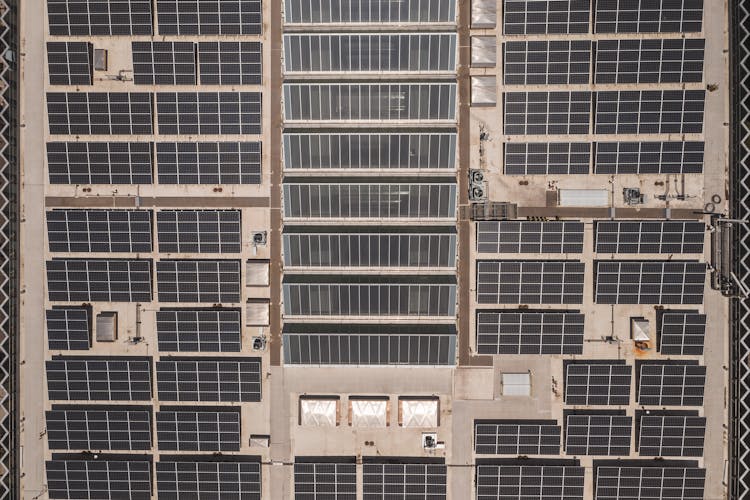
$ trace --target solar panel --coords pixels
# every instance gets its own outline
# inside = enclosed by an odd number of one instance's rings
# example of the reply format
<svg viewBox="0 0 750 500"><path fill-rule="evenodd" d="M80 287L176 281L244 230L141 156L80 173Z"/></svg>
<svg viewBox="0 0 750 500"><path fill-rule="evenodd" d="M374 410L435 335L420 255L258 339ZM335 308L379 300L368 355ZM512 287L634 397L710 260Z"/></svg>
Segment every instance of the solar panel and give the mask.
<svg viewBox="0 0 750 500"><path fill-rule="evenodd" d="M241 272L239 260L161 260L156 262L156 270L159 302L192 302L225 303L239 303L241 299Z"/></svg>
<svg viewBox="0 0 750 500"><path fill-rule="evenodd" d="M596 0L595 33L641 33L674 32L698 32L702 31L703 0Z"/></svg>
<svg viewBox="0 0 750 500"><path fill-rule="evenodd" d="M49 448L56 450L150 450L152 446L151 441L151 407L130 407L114 408L103 406L83 406L69 407L53 406L51 410L46 411L46 428Z"/></svg>
<svg viewBox="0 0 750 500"><path fill-rule="evenodd" d="M417 276L400 276L391 277L387 283L381 283L363 276L358 283L328 283L324 281L300 283L289 282L289 276L285 276L283 287L284 305L284 314L291 316L455 316L456 284L435 282L419 284Z"/></svg>
<svg viewBox="0 0 750 500"><path fill-rule="evenodd" d="M583 300L584 276L585 264L577 261L548 261L518 260L484 261L478 260L477 265L477 303L485 304L581 304Z"/></svg>
<svg viewBox="0 0 750 500"><path fill-rule="evenodd" d="M631 261L595 261L595 302L601 304L702 304L703 296L706 267L705 263L694 261L643 261L633 260Z"/></svg>
<svg viewBox="0 0 750 500"><path fill-rule="evenodd" d="M47 92L47 108L50 134L77 135L152 135L152 97L151 93L103 92Z"/></svg>
<svg viewBox="0 0 750 500"><path fill-rule="evenodd" d="M595 248L597 253L640 253L663 254L688 253L702 254L706 227L704 223L699 221L682 221L678 220L632 221L617 220L619 221L595 221Z"/></svg>
<svg viewBox="0 0 750 500"><path fill-rule="evenodd" d="M572 134L588 134L590 121L592 98L591 92L584 91L580 92L504 92L504 134L509 135L541 135Z"/></svg>
<svg viewBox="0 0 750 500"><path fill-rule="evenodd" d="M92 85L92 75L93 45L87 42L47 42L48 73L51 85Z"/></svg>
<svg viewBox="0 0 750 500"><path fill-rule="evenodd" d="M46 361L47 385L50 400L97 400L116 401L151 400L151 358L118 356L109 358L95 357L65 357L58 356Z"/></svg>
<svg viewBox="0 0 750 500"><path fill-rule="evenodd" d="M703 500L706 469L694 467L664 467L651 466L647 467L596 467L596 491L595 497L599 500L632 500L656 498L664 499L671 498L685 500Z"/></svg>
<svg viewBox="0 0 750 500"><path fill-rule="evenodd" d="M55 459L46 461L47 493L51 499L66 499L83 498L88 499L151 500L151 462L143 460L109 460L102 457L96 460L65 460Z"/></svg>
<svg viewBox="0 0 750 500"><path fill-rule="evenodd" d="M196 67L195 44L191 42L153 41L132 41L133 77L135 85L196 85Z"/></svg>
<svg viewBox="0 0 750 500"><path fill-rule="evenodd" d="M46 214L49 246L50 252L143 252L148 253L152 251L151 236L151 211L147 210L63 210L48 210Z"/></svg>
<svg viewBox="0 0 750 500"><path fill-rule="evenodd" d="M363 121L376 122L397 120L420 121L446 121L455 122L457 102L456 83L436 83L389 84L373 83L287 83L283 85L284 118L285 122L336 121Z"/></svg>
<svg viewBox="0 0 750 500"><path fill-rule="evenodd" d="M50 301L85 302L95 301L108 302L148 302L152 301L151 276L151 261L144 259L135 260L113 259L97 259L93 260L77 259L54 259L46 261L47 277L47 285Z"/></svg>
<svg viewBox="0 0 750 500"><path fill-rule="evenodd" d="M622 405L627 406L630 402L630 390L632 366L618 363L580 362L566 364L565 395L565 403L569 405Z"/></svg>
<svg viewBox="0 0 750 500"><path fill-rule="evenodd" d="M371 219L394 218L456 218L456 185L452 183L418 184L414 183L408 184L302 184L285 182L283 188L284 218L323 218L367 218Z"/></svg>
<svg viewBox="0 0 750 500"><path fill-rule="evenodd" d="M262 81L262 42L223 42L198 42L198 50L200 79L201 85L259 85Z"/></svg>
<svg viewBox="0 0 750 500"><path fill-rule="evenodd" d="M284 170L300 169L454 169L456 158L456 132L448 133L404 133L382 134L378 133L340 134L318 133L283 133Z"/></svg>
<svg viewBox="0 0 750 500"><path fill-rule="evenodd" d="M583 253L583 234L584 226L582 222L576 221L479 221L476 226L477 234L477 253Z"/></svg>
<svg viewBox="0 0 750 500"><path fill-rule="evenodd" d="M335 233L292 233L285 228L283 238L285 267L417 267L450 268L455 266L456 256L456 235L435 233Z"/></svg>
<svg viewBox="0 0 750 500"><path fill-rule="evenodd" d="M46 142L47 162L50 184L152 184L152 161L151 142Z"/></svg>
<svg viewBox="0 0 750 500"><path fill-rule="evenodd" d="M630 445L632 426L632 417L623 415L586 414L569 414L567 418L565 431L566 435L566 443L565 447L567 455L618 456L628 456L630 452Z"/></svg>
<svg viewBox="0 0 750 500"><path fill-rule="evenodd" d="M177 456L174 461L166 461L163 454L160 461L156 463L157 491L160 499L178 499L182 497L199 498L220 498L250 500L261 500L261 464L257 461L240 461L236 462L222 461L209 461L205 458L200 461L194 461Z"/></svg>
<svg viewBox="0 0 750 500"><path fill-rule="evenodd" d="M258 35L262 33L262 0L156 0L159 35Z"/></svg>
<svg viewBox="0 0 750 500"><path fill-rule="evenodd" d="M584 479L585 471L583 467L576 465L559 465L554 463L542 465L496 464L483 462L477 464L476 469L477 500L584 500Z"/></svg>
<svg viewBox="0 0 750 500"><path fill-rule="evenodd" d="M456 0L411 0L407 3L395 4L390 0L356 0L343 3L339 1L333 2L326 0L285 0L284 9L286 24L344 24L357 23L376 24L383 23L387 24L396 23L402 24L429 23L445 23L456 24Z"/></svg>
<svg viewBox="0 0 750 500"><path fill-rule="evenodd" d="M438 500L447 498L447 488L446 483L447 467L442 461L434 463L427 463L409 462L399 463L380 458L385 463L379 463L374 461L363 463L363 500L387 500L395 497L413 500Z"/></svg>
<svg viewBox="0 0 750 500"><path fill-rule="evenodd" d="M261 93L257 92L158 92L156 96L156 105L159 134L199 135L223 134L232 135L261 133Z"/></svg>
<svg viewBox="0 0 750 500"><path fill-rule="evenodd" d="M48 344L50 350L89 350L91 343L91 316L88 308L82 307L58 308L45 310L46 320Z"/></svg>
<svg viewBox="0 0 750 500"><path fill-rule="evenodd" d="M170 451L239 451L241 438L240 431L240 408L198 408L179 407L179 410L161 410L156 413L156 428L159 449Z"/></svg>
<svg viewBox="0 0 750 500"><path fill-rule="evenodd" d="M504 175L536 175L559 174L567 175L578 174L588 174L591 158L591 143L518 143L504 143Z"/></svg>
<svg viewBox="0 0 750 500"><path fill-rule="evenodd" d="M547 41L509 41L504 44L503 73L503 80L505 85L551 85L588 84L590 79L591 41L585 40L549 40Z"/></svg>
<svg viewBox="0 0 750 500"><path fill-rule="evenodd" d="M653 91L605 91L596 93L595 134L676 134L703 133L705 90L655 90Z"/></svg>
<svg viewBox="0 0 750 500"><path fill-rule="evenodd" d="M191 351L202 352L239 352L241 348L241 312L236 309L204 310L197 309L174 309L156 311L156 326L159 350L168 351L187 352Z"/></svg>
<svg viewBox="0 0 750 500"><path fill-rule="evenodd" d="M337 463L332 461L318 462L308 461L302 462L294 461L294 500L356 500L356 463Z"/></svg>
<svg viewBox="0 0 750 500"><path fill-rule="evenodd" d="M302 72L326 73L337 72L396 72L400 73L417 72L456 72L456 33L413 33L391 34L384 33L366 34L353 34L285 34L283 39L284 49L284 69L286 74Z"/></svg>
<svg viewBox="0 0 750 500"><path fill-rule="evenodd" d="M651 456L664 457L668 456L681 457L702 457L703 453L706 425L706 417L666 414L664 415L643 415L640 420L639 431L638 451L641 456Z"/></svg>
<svg viewBox="0 0 750 500"><path fill-rule="evenodd" d="M657 331L659 352L664 355L703 355L706 328L706 314L700 314L696 311L663 310L657 312Z"/></svg>
<svg viewBox="0 0 750 500"><path fill-rule="evenodd" d="M501 420L497 421L475 421L474 428L475 454L518 455L560 455L560 444L561 428L555 420L542 422L512 420Z"/></svg>
<svg viewBox="0 0 750 500"><path fill-rule="evenodd" d="M596 43L596 75L595 80L597 84L658 83L678 83L699 82L703 81L704 39L627 39L623 40L601 40Z"/></svg>
<svg viewBox="0 0 750 500"><path fill-rule="evenodd" d="M151 0L47 0L49 31L50 35L94 36L105 35L152 35Z"/></svg>
<svg viewBox="0 0 750 500"><path fill-rule="evenodd" d="M158 166L159 184L261 184L261 142L158 142L156 146L156 155Z"/></svg>
<svg viewBox="0 0 750 500"><path fill-rule="evenodd" d="M702 406L705 388L706 366L681 364L665 364L649 363L641 365L638 383L638 404L643 405L666 406Z"/></svg>
<svg viewBox="0 0 750 500"><path fill-rule="evenodd" d="M702 173L704 160L704 142L601 142L596 144L595 167L595 174L659 174L682 173Z"/></svg>
<svg viewBox="0 0 750 500"><path fill-rule="evenodd" d="M256 402L261 400L261 358L246 357L242 358L232 358L228 357L216 358L203 357L199 358L183 358L163 357L156 363L158 398L163 401L241 402Z"/></svg>
<svg viewBox="0 0 750 500"><path fill-rule="evenodd" d="M508 35L549 34L568 34L589 33L590 4L589 0L504 0L503 11L504 15L503 24L503 34Z"/></svg>
<svg viewBox="0 0 750 500"><path fill-rule="evenodd" d="M585 315L577 311L547 311L533 312L513 310L503 311L477 311L476 325L477 333L477 353L482 354L538 354L542 355L583 354L584 323Z"/></svg>
<svg viewBox="0 0 750 500"><path fill-rule="evenodd" d="M237 210L163 210L157 212L157 227L159 242L159 251L169 253L237 253L241 251L242 242L241 231L241 212Z"/></svg>
<svg viewBox="0 0 750 500"><path fill-rule="evenodd" d="M456 342L455 329L447 328L443 325L431 325L427 324L413 325L380 324L372 325L323 325L291 324L286 322L283 334L284 364L307 365L415 365L442 366L455 364Z"/></svg>

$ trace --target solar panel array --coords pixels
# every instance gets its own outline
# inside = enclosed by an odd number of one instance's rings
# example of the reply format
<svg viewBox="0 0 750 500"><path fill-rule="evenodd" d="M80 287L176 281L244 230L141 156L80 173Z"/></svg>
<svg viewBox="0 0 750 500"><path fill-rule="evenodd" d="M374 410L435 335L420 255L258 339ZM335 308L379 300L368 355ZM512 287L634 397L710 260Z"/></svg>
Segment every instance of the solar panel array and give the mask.
<svg viewBox="0 0 750 500"><path fill-rule="evenodd" d="M53 406L51 410L46 411L46 430L50 449L59 450L150 450L152 446L151 429L151 407L129 408L116 408L101 406L78 407L73 408Z"/></svg>
<svg viewBox="0 0 750 500"><path fill-rule="evenodd" d="M552 85L589 84L591 52L592 42L587 40L546 40L544 41L509 41L504 44L503 75L505 85Z"/></svg>
<svg viewBox="0 0 750 500"><path fill-rule="evenodd" d="M240 352L242 331L240 310L224 309L209 310L193 309L175 309L173 310L160 310L156 312L156 328L159 351L194 352Z"/></svg>
<svg viewBox="0 0 750 500"><path fill-rule="evenodd" d="M190 42L162 41L150 41L146 42L134 41L132 45L133 67L133 80L136 85L196 85L196 61L194 44Z"/></svg>
<svg viewBox="0 0 750 500"><path fill-rule="evenodd" d="M47 112L50 134L75 135L150 135L152 131L152 94L140 92L47 92Z"/></svg>
<svg viewBox="0 0 750 500"><path fill-rule="evenodd" d="M156 97L156 109L159 134L199 135L216 135L261 134L261 94L257 92L157 92Z"/></svg>
<svg viewBox="0 0 750 500"><path fill-rule="evenodd" d="M630 452L630 447L632 427L632 417L623 415L587 414L571 414L567 416L565 429L566 439L565 450L567 455L618 456L628 456Z"/></svg>
<svg viewBox="0 0 750 500"><path fill-rule="evenodd" d="M521 354L583 354L584 325L585 315L577 311L542 311L538 312L511 310L503 311L478 311L476 321L477 335L476 344L478 354L504 354L508 355Z"/></svg>
<svg viewBox="0 0 750 500"><path fill-rule="evenodd" d="M294 500L356 500L356 463L339 463L332 461L319 462L307 461L313 459L307 459L303 462L295 461L294 466Z"/></svg>
<svg viewBox="0 0 750 500"><path fill-rule="evenodd" d="M152 157L151 144L142 142L46 142L47 160L50 184L150 184L152 180Z"/></svg>
<svg viewBox="0 0 750 500"><path fill-rule="evenodd" d="M627 406L630 402L630 390L632 366L618 363L595 363L575 362L566 365L565 393L565 403L569 405L620 405Z"/></svg>
<svg viewBox="0 0 750 500"><path fill-rule="evenodd" d="M367 283L365 276L357 283L283 283L284 313L290 316L455 316L456 284L449 283L409 284L417 281L417 277L400 276L385 283ZM405 281L400 283L395 280Z"/></svg>
<svg viewBox="0 0 750 500"><path fill-rule="evenodd" d="M644 90L642 91L603 91L596 94L595 134L678 134L701 133L703 129L705 90Z"/></svg>
<svg viewBox="0 0 750 500"><path fill-rule="evenodd" d="M317 333L283 333L284 364L297 365L424 365L433 366L454 364L456 351L456 335L447 333L439 334L415 334L392 332L384 328L382 332L352 333L323 332Z"/></svg>
<svg viewBox="0 0 750 500"><path fill-rule="evenodd" d="M481 304L581 304L583 300L583 288L585 263L575 261L549 261L515 260L487 261L477 260L477 302Z"/></svg>
<svg viewBox="0 0 750 500"><path fill-rule="evenodd" d="M152 400L151 384L151 358L138 358L121 356L104 358L93 357L55 357L45 362L49 400L86 400L121 401Z"/></svg>
<svg viewBox="0 0 750 500"><path fill-rule="evenodd" d="M379 219L384 218L454 218L456 213L456 185L450 183L374 184L307 184L285 183L283 187L284 218L338 218L342 219L359 218Z"/></svg>
<svg viewBox="0 0 750 500"><path fill-rule="evenodd" d="M664 355L702 355L704 350L706 327L706 315L693 311L663 310L660 315L657 311L657 327L659 352Z"/></svg>
<svg viewBox="0 0 750 500"><path fill-rule="evenodd" d="M704 160L704 142L688 141L690 142L601 142L596 144L595 164L594 173L599 174L659 174L682 173L702 173Z"/></svg>
<svg viewBox="0 0 750 500"><path fill-rule="evenodd" d="M161 35L257 35L262 33L262 0L156 0L158 30Z"/></svg>
<svg viewBox="0 0 750 500"><path fill-rule="evenodd" d="M504 131L505 135L529 135L588 134L590 129L592 102L592 93L588 91L577 91L573 92L557 91L555 92L507 92L503 93Z"/></svg>
<svg viewBox="0 0 750 500"><path fill-rule="evenodd" d="M61 308L49 309L45 311L48 345L50 350L88 350L91 345L91 322L92 320L89 309L84 307L71 307L67 308Z"/></svg>
<svg viewBox="0 0 750 500"><path fill-rule="evenodd" d="M116 259L54 259L46 262L49 301L80 302L148 302L152 301L151 284L151 261L143 259L134 260Z"/></svg>
<svg viewBox="0 0 750 500"><path fill-rule="evenodd" d="M705 39L674 39L643 39L599 40L596 45L596 84L665 83L678 83L701 82L703 78L703 68Z"/></svg>
<svg viewBox="0 0 750 500"><path fill-rule="evenodd" d="M606 467L601 466L596 468L596 484L595 497L599 500L627 500L641 498L671 498L685 500L703 500L705 483L706 469L694 467L678 467L674 466L666 467L651 466L645 467L636 466Z"/></svg>
<svg viewBox="0 0 750 500"><path fill-rule="evenodd" d="M158 178L160 184L261 184L261 142L158 142L156 146L156 157L158 165Z"/></svg>
<svg viewBox="0 0 750 500"><path fill-rule="evenodd" d="M503 34L508 35L558 34L589 33L590 0L504 0L503 9Z"/></svg>
<svg viewBox="0 0 750 500"><path fill-rule="evenodd" d="M549 500L583 500L584 480L584 468L577 465L561 465L557 464L533 465L525 465L521 463L509 463L505 462L496 464L487 461L483 461L476 466L477 500L517 500L522 499Z"/></svg>
<svg viewBox="0 0 750 500"><path fill-rule="evenodd" d="M643 261L633 260L631 261L595 261L596 302L600 304L701 304L703 300L706 264L698 261Z"/></svg>
<svg viewBox="0 0 750 500"><path fill-rule="evenodd" d="M703 6L704 0L616 0L604 1L598 0L596 4L595 22L595 33L659 33L682 32L700 32L702 28Z"/></svg>
<svg viewBox="0 0 750 500"><path fill-rule="evenodd" d="M643 405L666 406L702 406L705 389L706 367L695 364L677 364L643 363L640 368L640 376L638 382L638 404Z"/></svg>
<svg viewBox="0 0 750 500"><path fill-rule="evenodd" d="M244 42L223 41L219 42L198 42L198 50L200 81L202 85L259 85L262 81L262 44L258 42Z"/></svg>
<svg viewBox="0 0 750 500"><path fill-rule="evenodd" d="M159 399L163 401L216 402L256 402L261 400L261 359L252 357L236 358L225 357L217 358L202 357L198 358L184 358L162 357L156 364L157 387Z"/></svg>
<svg viewBox="0 0 750 500"><path fill-rule="evenodd" d="M207 408L194 409L180 406L179 410L167 410L163 408L156 413L156 427L159 449L169 451L240 451L240 409L224 409L220 411Z"/></svg>
<svg viewBox="0 0 750 500"><path fill-rule="evenodd" d="M532 421L475 421L474 432L475 454L517 455L560 455L561 428L556 421L549 421L542 423L536 423Z"/></svg>
<svg viewBox="0 0 750 500"><path fill-rule="evenodd" d="M284 9L286 24L348 24L357 23L376 24L407 23L411 24L424 23L456 23L456 2L452 0L410 0L406 3L396 4L389 0L356 0L343 2L339 0L285 0Z"/></svg>
<svg viewBox="0 0 750 500"><path fill-rule="evenodd" d="M438 500L447 498L447 487L446 482L447 468L444 463L403 463L389 462L385 463L365 462L363 466L363 500L386 500L392 498L396 495L401 498L407 498L411 500Z"/></svg>
<svg viewBox="0 0 750 500"><path fill-rule="evenodd" d="M144 460L123 460L117 459L107 460L106 455L96 460L72 460L54 459L46 461L47 492L49 498L62 499L84 498L90 499L151 500L151 462Z"/></svg>
<svg viewBox="0 0 750 500"><path fill-rule="evenodd" d="M93 45L87 42L47 42L48 73L51 85L91 85L93 68L92 62L93 56Z"/></svg>
<svg viewBox="0 0 750 500"><path fill-rule="evenodd" d="M49 29L50 35L94 36L107 35L152 35L152 17L150 0L47 0L47 6Z"/></svg>
<svg viewBox="0 0 750 500"><path fill-rule="evenodd" d="M456 133L429 132L431 133L336 133L284 133L283 144L284 169L384 169L388 168L421 169L454 169L456 157Z"/></svg>
<svg viewBox="0 0 750 500"><path fill-rule="evenodd" d="M639 421L638 451L641 456L671 457L702 457L703 453L706 427L706 417L679 415L643 415Z"/></svg>
<svg viewBox="0 0 750 500"><path fill-rule="evenodd" d="M576 221L479 221L477 225L477 252L482 253L581 253L583 249L583 223Z"/></svg>
<svg viewBox="0 0 750 500"><path fill-rule="evenodd" d="M197 302L217 304L222 303L239 303L241 298L241 264L239 260L161 260L156 262L156 270L159 302Z"/></svg>
<svg viewBox="0 0 750 500"><path fill-rule="evenodd" d="M242 244L241 227L241 212L237 210L162 210L157 213L157 228L160 252L189 253L240 253Z"/></svg>
<svg viewBox="0 0 750 500"><path fill-rule="evenodd" d="M457 104L456 83L395 83L391 84L369 83L307 83L303 84L285 83L283 87L284 111L284 118L286 122L347 121L378 121L405 120L418 122L423 121L455 121Z"/></svg>
<svg viewBox="0 0 750 500"><path fill-rule="evenodd" d="M689 253L702 254L706 225L699 221L677 221L667 220L629 221L620 220L616 221L596 221L595 226L595 239L596 253L663 253L667 254L682 253Z"/></svg>
<svg viewBox="0 0 750 500"><path fill-rule="evenodd" d="M182 461L181 457L175 457L174 461L166 461L163 454L160 461L156 463L157 492L160 499L178 499L182 497L197 498L222 498L244 500L261 500L261 464L257 461L214 461L200 460Z"/></svg>
<svg viewBox="0 0 750 500"><path fill-rule="evenodd" d="M284 51L284 68L286 73L301 72L327 73L332 72L397 72L401 74L412 72L456 72L456 35L448 33L356 34L286 34L283 39Z"/></svg>
<svg viewBox="0 0 750 500"><path fill-rule="evenodd" d="M150 210L64 210L58 209L46 211L49 247L51 252L140 252L149 253L152 249L152 229L151 225L152 215Z"/></svg>
<svg viewBox="0 0 750 500"><path fill-rule="evenodd" d="M456 259L456 234L387 233L296 233L286 230L284 236L284 265L288 267L454 267Z"/></svg>
<svg viewBox="0 0 750 500"><path fill-rule="evenodd" d="M513 142L504 144L504 175L533 175L556 174L570 175L575 174L589 174L591 158L591 143L525 143Z"/></svg>

